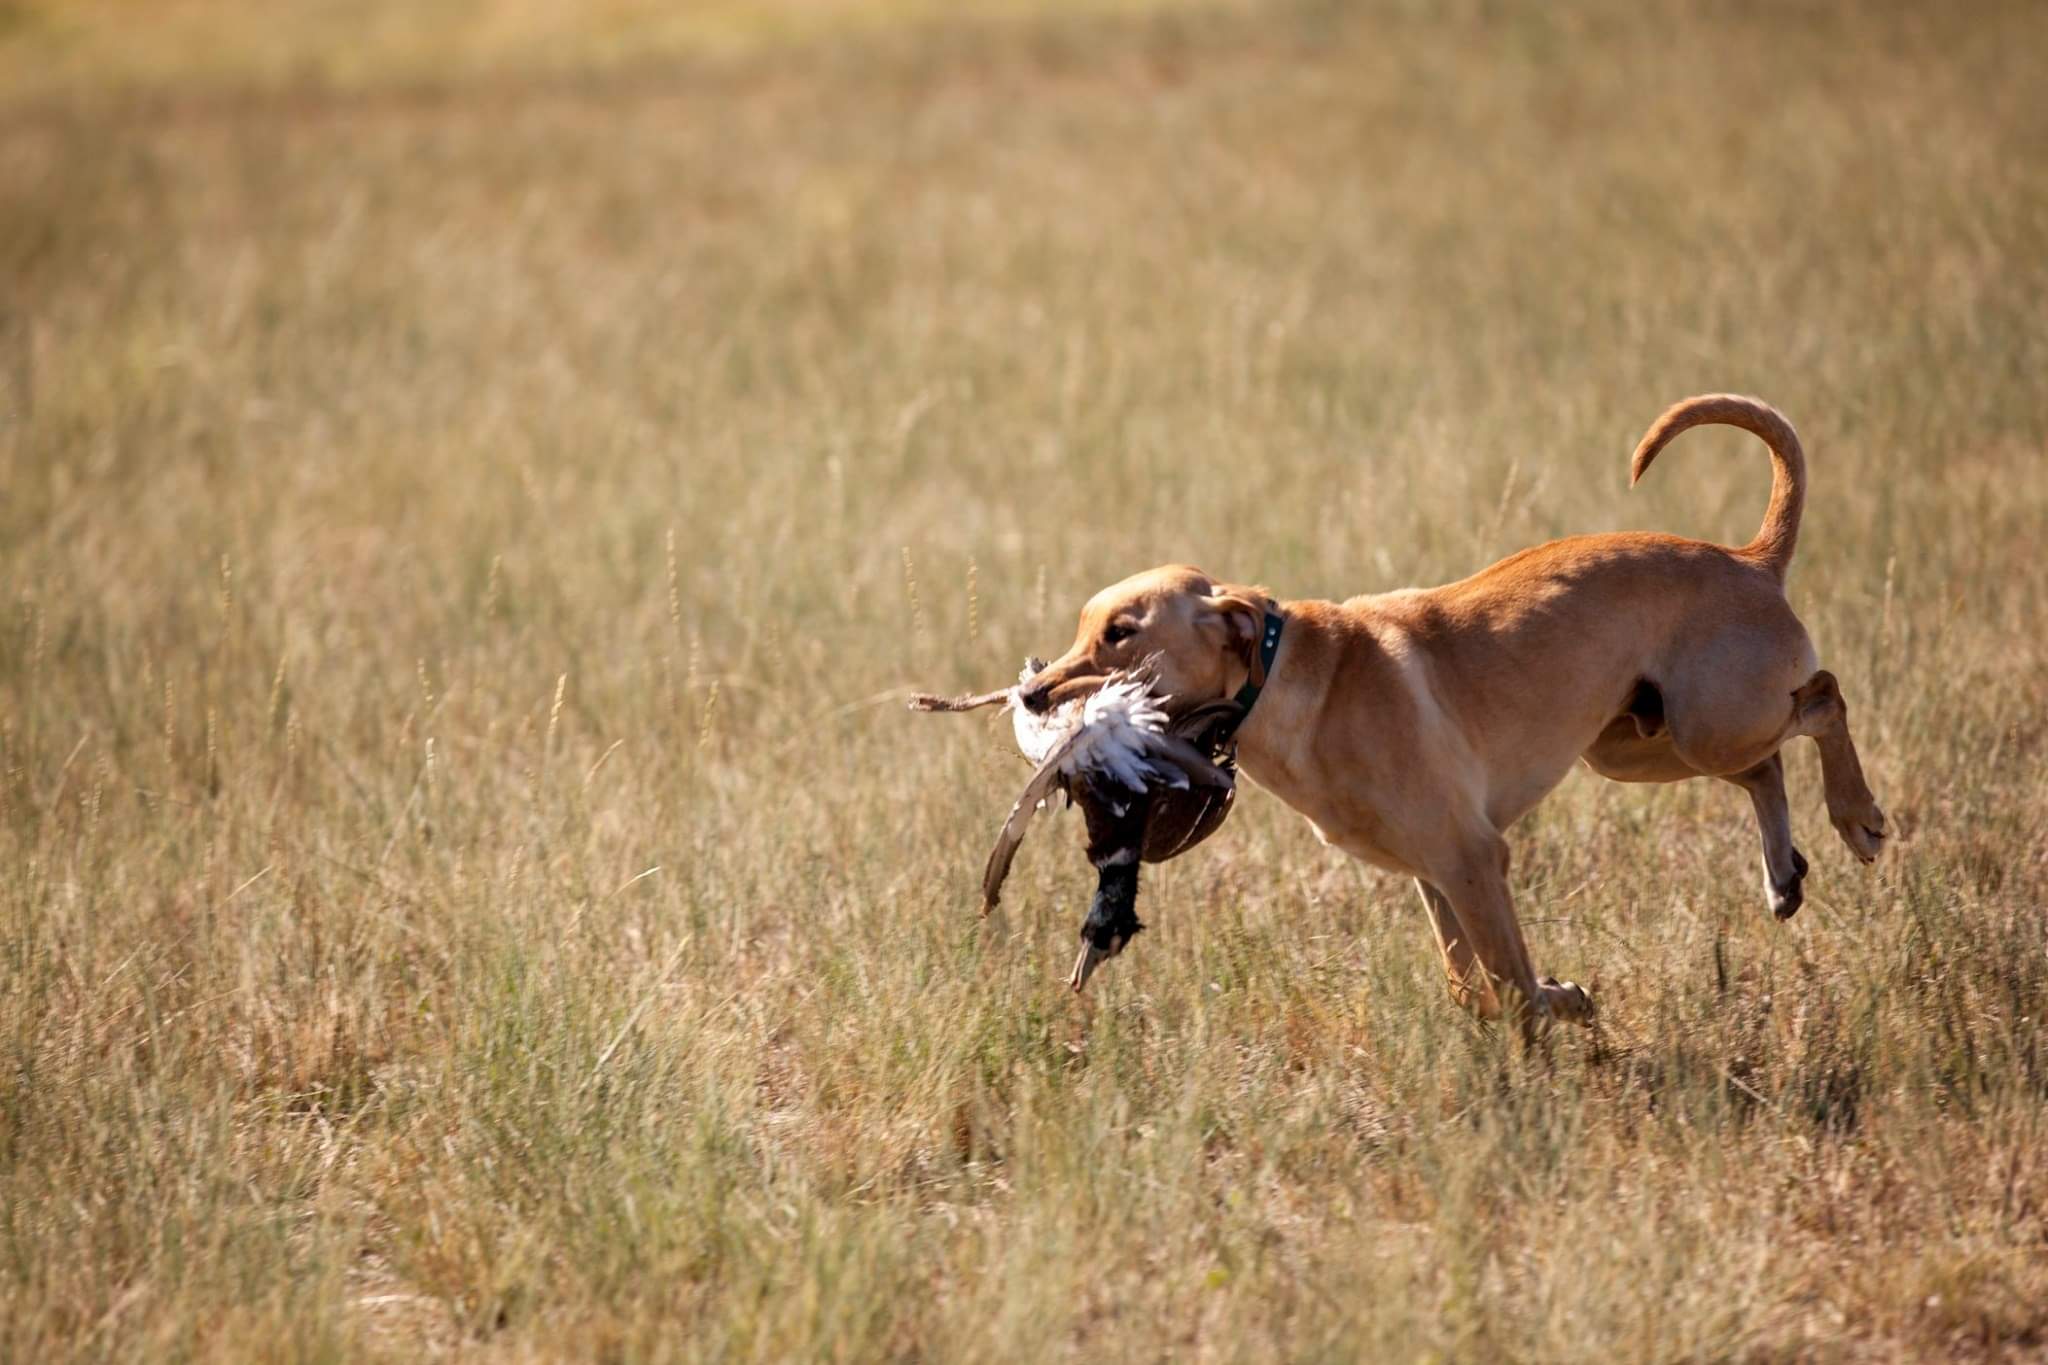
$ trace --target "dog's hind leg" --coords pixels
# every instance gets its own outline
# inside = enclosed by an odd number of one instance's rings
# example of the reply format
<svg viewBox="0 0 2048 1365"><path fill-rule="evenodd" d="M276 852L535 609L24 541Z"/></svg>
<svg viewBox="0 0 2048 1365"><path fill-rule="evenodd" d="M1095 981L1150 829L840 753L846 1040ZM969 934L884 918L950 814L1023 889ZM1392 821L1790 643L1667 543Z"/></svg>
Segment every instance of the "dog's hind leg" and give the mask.
<svg viewBox="0 0 2048 1365"><path fill-rule="evenodd" d="M1888 835L1887 819L1869 789L1847 723L1847 708L1834 675L1824 670L1817 673L1794 694L1793 732L1814 737L1820 749L1826 803L1831 821L1844 842L1857 857L1866 863L1876 860Z"/></svg>
<svg viewBox="0 0 2048 1365"><path fill-rule="evenodd" d="M1772 754L1768 759L1741 773L1723 779L1743 788L1751 798L1762 841L1762 860L1767 901L1775 917L1789 919L1803 904L1802 881L1809 868L1806 860L1793 843L1780 754Z"/></svg>

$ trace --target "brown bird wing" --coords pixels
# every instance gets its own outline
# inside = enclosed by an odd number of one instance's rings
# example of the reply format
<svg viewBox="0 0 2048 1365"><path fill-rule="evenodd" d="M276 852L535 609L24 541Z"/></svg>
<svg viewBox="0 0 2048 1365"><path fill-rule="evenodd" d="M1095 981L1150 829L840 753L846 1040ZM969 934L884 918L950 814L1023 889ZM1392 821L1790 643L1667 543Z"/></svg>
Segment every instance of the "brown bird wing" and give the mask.
<svg viewBox="0 0 2048 1365"><path fill-rule="evenodd" d="M1227 720L1235 722L1243 716L1243 709L1235 700L1218 700L1202 704L1175 719L1168 727L1167 733L1195 744L1199 748L1205 747L1216 734L1218 725Z"/></svg>
<svg viewBox="0 0 2048 1365"><path fill-rule="evenodd" d="M1185 775L1193 786L1230 787L1235 783L1233 777L1193 744L1175 735L1145 732L1142 748L1148 759L1169 764Z"/></svg>
<svg viewBox="0 0 2048 1365"><path fill-rule="evenodd" d="M1060 743L1035 770L1002 826L985 868L983 915L987 914L998 904L1000 891L1029 822L1039 805L1062 787L1060 766L1071 752L1081 733L1078 728Z"/></svg>
<svg viewBox="0 0 2048 1365"><path fill-rule="evenodd" d="M1234 773L1227 763L1218 764L1210 757L1216 749L1211 741L1221 723L1238 719L1243 709L1230 700L1201 706L1176 720L1167 733L1176 740L1187 744L1204 760L1200 768L1181 764L1192 780L1189 788L1159 790L1152 802L1144 833L1142 856L1145 862L1160 863L1176 857L1207 839L1225 821L1234 803Z"/></svg>

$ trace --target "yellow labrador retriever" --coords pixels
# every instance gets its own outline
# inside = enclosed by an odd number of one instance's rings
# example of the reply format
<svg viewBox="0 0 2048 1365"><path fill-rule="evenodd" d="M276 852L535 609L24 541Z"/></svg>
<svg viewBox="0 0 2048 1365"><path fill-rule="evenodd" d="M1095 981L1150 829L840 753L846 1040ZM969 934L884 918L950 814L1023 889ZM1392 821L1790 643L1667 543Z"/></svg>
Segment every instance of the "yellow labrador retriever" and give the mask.
<svg viewBox="0 0 2048 1365"><path fill-rule="evenodd" d="M1024 686L1022 703L1039 711L1094 689L1107 674L1149 663L1167 693L1183 706L1236 696L1252 706L1236 734L1241 769L1306 817L1325 842L1374 865L1414 877L1431 919L1455 1000L1494 1018L1502 1011L1499 985L1518 992L1525 1029L1554 1017L1587 1022L1593 1005L1580 986L1535 974L1511 901L1505 831L1555 786L1578 758L1606 777L1641 783L1719 777L1748 791L1761 830L1766 897L1779 918L1798 910L1807 863L1792 843L1779 747L1798 735L1818 741L1829 816L1848 847L1867 863L1882 850L1887 823L1865 782L1836 679L1825 671L1783 592L1805 500L1805 458L1794 430L1777 410L1753 398L1710 394L1676 404L1647 431L1632 458L1632 483L1671 439L1696 424L1730 424L1762 438L1773 456L1773 487L1761 531L1746 547L1731 548L1659 533L1578 535L1521 551L1458 583L1332 601L1277 601L1263 590L1220 583L1191 566L1159 567L1104 589L1085 605L1073 647Z"/></svg>

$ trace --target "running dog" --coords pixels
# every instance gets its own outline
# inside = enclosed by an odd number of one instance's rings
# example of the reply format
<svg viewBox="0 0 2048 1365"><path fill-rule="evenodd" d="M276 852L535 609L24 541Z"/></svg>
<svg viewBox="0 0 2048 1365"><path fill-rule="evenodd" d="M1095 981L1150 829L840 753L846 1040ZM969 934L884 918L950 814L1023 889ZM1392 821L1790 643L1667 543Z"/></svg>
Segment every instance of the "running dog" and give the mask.
<svg viewBox="0 0 2048 1365"><path fill-rule="evenodd" d="M1576 760L1619 782L1725 779L1749 793L1760 829L1766 899L1780 919L1799 909L1807 861L1793 845L1779 749L1800 735L1818 742L1830 820L1853 854L1868 863L1883 849L1888 823L1869 790L1848 728L1846 703L1784 595L1807 489L1804 454L1792 426L1775 408L1752 398L1715 394L1683 400L1654 422L1633 454L1631 484L1674 437L1698 424L1731 424L1762 439L1774 460L1770 501L1758 536L1738 549L1654 532L1575 536L1526 549L1449 586L1355 597L1343 602L1277 600L1262 589L1225 584L1190 566L1154 568L1102 590L1085 605L1073 647L1021 687L1020 703L1040 712L1092 691L1109 675L1146 667L1178 708L1250 697L1236 740L1240 769L1308 819L1324 842L1366 862L1414 878L1434 929L1454 999L1490 1018L1509 1010L1532 1035L1554 1018L1589 1023L1594 1005L1579 985L1536 974L1509 892L1507 830L1560 782Z"/></svg>

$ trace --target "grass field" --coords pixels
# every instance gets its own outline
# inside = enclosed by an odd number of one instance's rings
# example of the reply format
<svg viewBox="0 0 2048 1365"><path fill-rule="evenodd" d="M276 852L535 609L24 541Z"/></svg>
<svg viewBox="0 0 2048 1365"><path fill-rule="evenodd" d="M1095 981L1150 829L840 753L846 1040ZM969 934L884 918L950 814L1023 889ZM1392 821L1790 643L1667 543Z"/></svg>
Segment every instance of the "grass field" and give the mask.
<svg viewBox="0 0 2048 1365"><path fill-rule="evenodd" d="M1867 1360L2048 1356L2048 56L2038 4L1088 5L489 3L15 3L0 19L0 1359ZM989 687L1063 644L1096 586L1167 559L1309 597L1443 581L1545 536L1627 526L1746 540L1769 486L1762 448L1730 432L1688 435L1631 494L1627 452L1667 402L1715 388L1760 393L1799 423L1813 479L1791 596L1849 697L1864 762L1900 837L1868 871L1827 830L1812 746L1787 751L1809 903L1782 926L1763 907L1748 801L1722 783L1646 790L1575 775L1516 833L1516 890L1540 968L1590 985L1604 1022L1534 1060L1451 1005L1412 889L1349 864L1257 791L1215 841L1148 879L1147 934L1076 1003L1062 987L1091 880L1070 818L1028 843L999 918L975 917L980 859L1021 774L999 724L905 715L907 689Z"/></svg>

